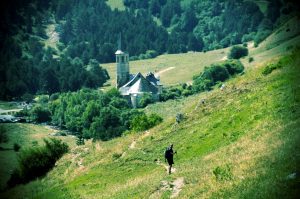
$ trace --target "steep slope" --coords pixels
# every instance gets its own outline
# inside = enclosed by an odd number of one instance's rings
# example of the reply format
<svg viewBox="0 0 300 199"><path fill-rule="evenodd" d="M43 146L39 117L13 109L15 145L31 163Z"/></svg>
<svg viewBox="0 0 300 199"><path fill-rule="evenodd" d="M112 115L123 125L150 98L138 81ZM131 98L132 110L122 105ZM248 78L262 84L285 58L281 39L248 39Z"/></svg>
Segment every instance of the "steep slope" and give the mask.
<svg viewBox="0 0 300 199"><path fill-rule="evenodd" d="M294 54L281 60L283 67L266 76L261 75L263 64L259 67L248 70L245 75L236 78L226 83L226 89L222 91L217 89L209 93L199 95L182 109L186 119L181 123L175 126L173 118L166 119L163 123L147 132L129 135L106 142L88 143L84 146L75 148L58 162L55 168L43 179L10 190L0 197L5 198L22 198L26 197L43 198L198 198L292 198L299 194L299 177L295 180L288 180L287 176L299 170L300 114L300 95L299 91L300 79L300 53L299 49ZM172 175L167 175L163 158L164 147L173 142L178 153L175 157L175 169ZM205 105L197 104L205 97Z"/></svg>

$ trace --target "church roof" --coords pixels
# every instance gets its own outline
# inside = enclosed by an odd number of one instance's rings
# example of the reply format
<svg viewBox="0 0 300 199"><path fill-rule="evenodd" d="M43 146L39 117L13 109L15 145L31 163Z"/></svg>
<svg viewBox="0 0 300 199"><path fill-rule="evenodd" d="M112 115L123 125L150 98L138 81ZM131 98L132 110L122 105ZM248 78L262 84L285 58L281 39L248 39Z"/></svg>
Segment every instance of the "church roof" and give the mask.
<svg viewBox="0 0 300 199"><path fill-rule="evenodd" d="M121 50L117 50L115 53L116 55L123 54L125 53Z"/></svg>
<svg viewBox="0 0 300 199"><path fill-rule="evenodd" d="M137 73L134 78L126 84L120 88L120 91L122 95L127 95L135 93L139 93L148 92L157 93L158 91L158 90L150 81L143 77L144 76L140 73Z"/></svg>
<svg viewBox="0 0 300 199"><path fill-rule="evenodd" d="M155 76L152 72L149 72L146 76L145 78L149 81L155 86L160 86L163 84L161 84L159 79L156 77Z"/></svg>

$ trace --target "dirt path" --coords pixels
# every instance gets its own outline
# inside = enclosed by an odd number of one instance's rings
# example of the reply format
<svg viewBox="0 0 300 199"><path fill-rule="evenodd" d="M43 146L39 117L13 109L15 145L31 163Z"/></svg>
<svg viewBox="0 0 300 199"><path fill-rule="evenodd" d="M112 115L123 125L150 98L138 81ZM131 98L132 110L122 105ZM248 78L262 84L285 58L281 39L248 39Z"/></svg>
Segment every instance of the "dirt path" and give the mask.
<svg viewBox="0 0 300 199"><path fill-rule="evenodd" d="M133 142L130 144L129 149L134 149L136 144L136 141L134 139Z"/></svg>
<svg viewBox="0 0 300 199"><path fill-rule="evenodd" d="M179 177L174 180L175 181L169 182L165 180L161 181L159 190L156 191L148 198L152 199L161 198L163 192L167 191L171 191L170 199L171 198L176 198L178 196L184 185L184 179L183 177Z"/></svg>
<svg viewBox="0 0 300 199"><path fill-rule="evenodd" d="M175 68L176 67L169 67L156 73L157 76L161 75L161 74L166 72Z"/></svg>
<svg viewBox="0 0 300 199"><path fill-rule="evenodd" d="M223 61L227 60L227 55L222 58L220 59Z"/></svg>

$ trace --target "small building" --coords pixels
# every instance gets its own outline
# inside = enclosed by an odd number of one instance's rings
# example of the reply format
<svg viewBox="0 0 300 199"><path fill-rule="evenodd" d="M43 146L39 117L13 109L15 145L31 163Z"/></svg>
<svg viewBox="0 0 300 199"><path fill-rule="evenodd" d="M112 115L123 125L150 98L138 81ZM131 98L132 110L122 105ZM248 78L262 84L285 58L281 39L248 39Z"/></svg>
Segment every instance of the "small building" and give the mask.
<svg viewBox="0 0 300 199"><path fill-rule="evenodd" d="M160 95L162 91L162 86L159 79L151 72L144 77L140 72L134 75L130 74L129 69L129 54L122 51L121 48L120 39L118 49L115 54L116 56L117 77L116 86L120 92L122 96L130 102L134 108L139 107L139 103L144 94L150 94L150 95L154 101L158 101Z"/></svg>

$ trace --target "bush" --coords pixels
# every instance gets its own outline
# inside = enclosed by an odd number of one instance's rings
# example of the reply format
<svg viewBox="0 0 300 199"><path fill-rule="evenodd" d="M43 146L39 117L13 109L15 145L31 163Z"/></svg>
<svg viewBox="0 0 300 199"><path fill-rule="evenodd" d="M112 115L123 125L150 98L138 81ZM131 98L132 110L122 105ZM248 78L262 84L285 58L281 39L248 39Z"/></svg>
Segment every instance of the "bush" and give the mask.
<svg viewBox="0 0 300 199"><path fill-rule="evenodd" d="M51 114L49 110L48 109L48 108L43 107L40 105L36 105L30 112L30 113L32 120L39 123L46 122L50 121L51 117L50 118Z"/></svg>
<svg viewBox="0 0 300 199"><path fill-rule="evenodd" d="M164 120L161 117L156 114L152 114L149 116L143 113L143 114L137 116L133 118L132 122L131 120L130 128L134 131L138 132L139 131L143 131L149 129L162 122Z"/></svg>
<svg viewBox="0 0 300 199"><path fill-rule="evenodd" d="M259 43L260 43L269 36L272 32L271 30L265 30L263 31L258 31L254 39L255 48L256 47L257 47Z"/></svg>
<svg viewBox="0 0 300 199"><path fill-rule="evenodd" d="M21 99L28 103L32 102L34 98L34 96L33 95L29 93L25 93L21 98L23 98Z"/></svg>
<svg viewBox="0 0 300 199"><path fill-rule="evenodd" d="M244 70L244 66L242 64L239 60L228 60L222 63L216 64L211 65L211 67L205 67L203 72L199 75L194 76L193 79L193 92L199 92L207 90L210 90L212 86L216 85L218 82L222 82L226 80L231 76L235 74L240 73Z"/></svg>
<svg viewBox="0 0 300 199"><path fill-rule="evenodd" d="M243 72L244 68L243 64L238 60L229 60L225 61L222 65L224 65L231 76L232 75L237 74Z"/></svg>
<svg viewBox="0 0 300 199"><path fill-rule="evenodd" d="M57 139L52 138L48 140L44 140L45 144L44 146L38 147L30 148L23 150L18 154L18 158L19 168L15 169L12 174L10 180L9 178L8 185L11 187L21 183L26 183L44 175L54 166L56 161L65 153L69 151L68 145Z"/></svg>
<svg viewBox="0 0 300 199"><path fill-rule="evenodd" d="M249 57L248 62L250 63L254 61L254 58L253 57Z"/></svg>
<svg viewBox="0 0 300 199"><path fill-rule="evenodd" d="M18 143L14 143L13 148L15 152L18 152L19 151L21 147Z"/></svg>
<svg viewBox="0 0 300 199"><path fill-rule="evenodd" d="M143 107L142 108L147 106L149 104L153 103L154 101L151 94L147 93L144 93L139 102L139 107Z"/></svg>
<svg viewBox="0 0 300 199"><path fill-rule="evenodd" d="M218 181L229 180L231 180L233 178L231 170L231 167L228 165L226 165L222 167L218 166L213 170L213 173Z"/></svg>
<svg viewBox="0 0 300 199"><path fill-rule="evenodd" d="M8 142L7 129L3 126L1 124L0 129L0 143L4 143Z"/></svg>
<svg viewBox="0 0 300 199"><path fill-rule="evenodd" d="M271 73L272 71L282 67L283 66L281 62L279 60L279 62L275 64L273 63L269 64L263 69L262 73L263 75L267 75Z"/></svg>
<svg viewBox="0 0 300 199"><path fill-rule="evenodd" d="M228 57L228 58L233 59L238 59L248 55L248 49L246 47L240 46L233 46L230 51Z"/></svg>
<svg viewBox="0 0 300 199"><path fill-rule="evenodd" d="M49 101L53 101L58 99L59 97L59 93L54 93L50 96Z"/></svg>

